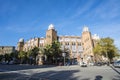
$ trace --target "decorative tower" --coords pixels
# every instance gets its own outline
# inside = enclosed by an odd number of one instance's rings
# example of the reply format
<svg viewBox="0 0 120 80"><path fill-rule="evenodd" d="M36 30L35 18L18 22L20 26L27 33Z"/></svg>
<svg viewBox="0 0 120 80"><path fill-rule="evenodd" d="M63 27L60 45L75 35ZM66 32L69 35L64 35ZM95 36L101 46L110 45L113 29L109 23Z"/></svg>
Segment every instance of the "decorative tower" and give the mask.
<svg viewBox="0 0 120 80"><path fill-rule="evenodd" d="M50 24L47 31L46 32L46 44L51 44L53 42L57 40L57 30L56 32L53 24Z"/></svg>
<svg viewBox="0 0 120 80"><path fill-rule="evenodd" d="M24 43L24 39L22 38L20 39L19 40L19 41L17 45L17 50L19 51L23 51Z"/></svg>
<svg viewBox="0 0 120 80"><path fill-rule="evenodd" d="M85 26L83 29L82 36L82 41L83 53L82 58L83 56L83 61L87 63L93 62L93 55L94 57L93 52L93 43L91 33L89 31L88 27Z"/></svg>

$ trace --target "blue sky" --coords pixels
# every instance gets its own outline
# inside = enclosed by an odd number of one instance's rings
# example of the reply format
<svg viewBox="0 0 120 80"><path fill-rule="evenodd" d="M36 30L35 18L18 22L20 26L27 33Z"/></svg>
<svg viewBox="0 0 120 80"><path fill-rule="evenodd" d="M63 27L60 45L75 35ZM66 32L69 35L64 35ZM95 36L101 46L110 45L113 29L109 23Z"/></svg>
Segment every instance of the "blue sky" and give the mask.
<svg viewBox="0 0 120 80"><path fill-rule="evenodd" d="M21 38L25 38L23 39L27 40L34 37L45 37L45 34L48 27L50 23L54 24L55 27L58 33L58 35L74 35L81 36L81 33L84 25L88 26L92 34L97 34L101 37L110 37L114 39L115 41L115 45L120 48L120 0L0 0L0 46L5 45L7 45L16 46L18 41Z"/></svg>

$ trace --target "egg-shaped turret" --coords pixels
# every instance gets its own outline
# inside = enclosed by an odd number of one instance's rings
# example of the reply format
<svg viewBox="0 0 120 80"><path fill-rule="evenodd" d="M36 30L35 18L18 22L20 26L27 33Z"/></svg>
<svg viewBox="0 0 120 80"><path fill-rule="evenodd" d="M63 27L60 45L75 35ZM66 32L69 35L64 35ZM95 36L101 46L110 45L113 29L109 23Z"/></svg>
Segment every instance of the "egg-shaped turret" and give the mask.
<svg viewBox="0 0 120 80"><path fill-rule="evenodd" d="M53 24L51 24L48 26L48 30L54 29L53 30L55 29Z"/></svg>

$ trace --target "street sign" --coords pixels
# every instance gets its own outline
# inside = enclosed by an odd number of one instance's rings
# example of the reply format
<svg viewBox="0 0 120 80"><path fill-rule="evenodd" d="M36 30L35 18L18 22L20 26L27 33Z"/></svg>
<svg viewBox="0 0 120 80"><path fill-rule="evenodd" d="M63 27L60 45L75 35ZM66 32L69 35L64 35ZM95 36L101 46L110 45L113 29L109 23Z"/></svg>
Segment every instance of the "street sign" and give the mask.
<svg viewBox="0 0 120 80"><path fill-rule="evenodd" d="M62 56L65 57L66 55L66 53L62 53Z"/></svg>

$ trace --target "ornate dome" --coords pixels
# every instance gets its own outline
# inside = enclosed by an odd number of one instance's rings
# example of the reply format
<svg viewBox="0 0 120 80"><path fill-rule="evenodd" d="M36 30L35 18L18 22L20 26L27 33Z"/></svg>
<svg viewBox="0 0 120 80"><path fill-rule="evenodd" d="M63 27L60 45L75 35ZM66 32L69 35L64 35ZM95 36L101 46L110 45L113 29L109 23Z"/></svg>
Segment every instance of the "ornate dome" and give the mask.
<svg viewBox="0 0 120 80"><path fill-rule="evenodd" d="M21 38L20 37L19 42L24 42L24 40L25 39Z"/></svg>
<svg viewBox="0 0 120 80"><path fill-rule="evenodd" d="M89 30L87 26L84 26L83 31L84 32L89 32Z"/></svg>
<svg viewBox="0 0 120 80"><path fill-rule="evenodd" d="M53 29L55 29L53 24L50 24L48 28L48 30Z"/></svg>

